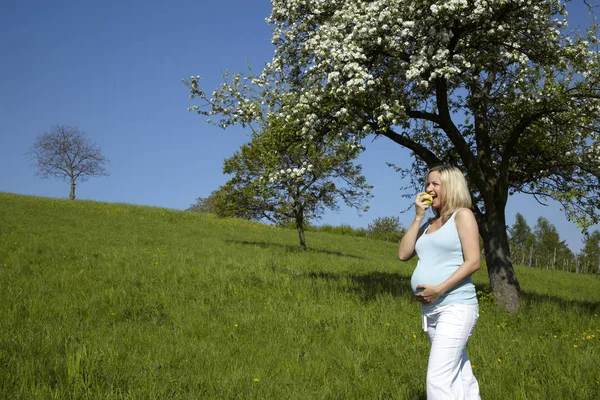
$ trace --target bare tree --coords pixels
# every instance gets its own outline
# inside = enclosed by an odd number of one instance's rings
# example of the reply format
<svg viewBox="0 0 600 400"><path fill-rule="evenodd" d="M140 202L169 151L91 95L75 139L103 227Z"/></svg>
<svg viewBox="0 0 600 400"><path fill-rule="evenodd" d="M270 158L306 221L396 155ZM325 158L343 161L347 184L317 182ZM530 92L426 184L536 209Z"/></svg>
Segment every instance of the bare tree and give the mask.
<svg viewBox="0 0 600 400"><path fill-rule="evenodd" d="M87 134L76 127L65 125L56 125L48 131L39 135L31 148L30 153L34 159L38 175L44 178L60 178L70 182L70 192L69 199L74 200L76 183L86 181L89 177L104 176L109 175L105 167L108 161L102 154L98 145L90 140Z"/></svg>

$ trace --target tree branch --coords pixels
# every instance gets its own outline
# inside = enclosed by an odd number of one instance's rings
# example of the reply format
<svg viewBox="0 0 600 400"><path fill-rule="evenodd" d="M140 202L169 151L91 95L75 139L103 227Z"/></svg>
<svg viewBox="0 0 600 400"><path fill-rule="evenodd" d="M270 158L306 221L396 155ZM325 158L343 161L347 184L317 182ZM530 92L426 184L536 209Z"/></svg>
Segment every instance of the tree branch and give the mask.
<svg viewBox="0 0 600 400"><path fill-rule="evenodd" d="M396 143L400 145L409 149L419 156L429 167L435 166L437 164L441 164L441 161L433 152L422 145L408 138L407 136L401 135L388 128L385 131L378 133L390 139ZM376 123L370 123L374 130L378 128Z"/></svg>
<svg viewBox="0 0 600 400"><path fill-rule="evenodd" d="M451 117L448 99L447 86L445 79L439 78L436 81L436 99L439 116L439 124L441 129L443 130L454 145L465 166L470 169L473 164L474 156L469 147L469 146L462 136L461 133L454 123Z"/></svg>

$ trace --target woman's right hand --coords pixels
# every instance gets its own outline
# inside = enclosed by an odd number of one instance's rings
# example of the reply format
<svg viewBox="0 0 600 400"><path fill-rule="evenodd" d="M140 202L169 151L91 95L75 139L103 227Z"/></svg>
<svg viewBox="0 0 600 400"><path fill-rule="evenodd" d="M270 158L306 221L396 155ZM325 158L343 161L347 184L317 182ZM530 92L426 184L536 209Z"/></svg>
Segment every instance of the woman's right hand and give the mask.
<svg viewBox="0 0 600 400"><path fill-rule="evenodd" d="M415 200L416 210L416 216L422 218L420 219L424 218L426 210L431 206L431 202L430 200L426 198L431 196L430 195L424 192L422 192L418 194Z"/></svg>

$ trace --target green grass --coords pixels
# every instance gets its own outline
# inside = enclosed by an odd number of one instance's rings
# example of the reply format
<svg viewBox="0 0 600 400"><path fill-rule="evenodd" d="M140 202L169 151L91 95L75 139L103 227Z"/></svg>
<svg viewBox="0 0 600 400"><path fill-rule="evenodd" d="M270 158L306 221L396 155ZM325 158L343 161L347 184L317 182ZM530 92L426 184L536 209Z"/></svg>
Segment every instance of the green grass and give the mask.
<svg viewBox="0 0 600 400"><path fill-rule="evenodd" d="M0 194L0 398L25 399L424 399L428 339L420 329L419 306L411 298L409 282L414 264L397 262L395 244L355 237L307 232L308 252L298 250L296 232L239 220L224 220L211 216L157 208ZM515 267L524 292L522 313L510 316L498 310L488 289L485 269L473 277L480 291L481 316L468 348L484 399L595 399L600 397L600 278Z"/></svg>

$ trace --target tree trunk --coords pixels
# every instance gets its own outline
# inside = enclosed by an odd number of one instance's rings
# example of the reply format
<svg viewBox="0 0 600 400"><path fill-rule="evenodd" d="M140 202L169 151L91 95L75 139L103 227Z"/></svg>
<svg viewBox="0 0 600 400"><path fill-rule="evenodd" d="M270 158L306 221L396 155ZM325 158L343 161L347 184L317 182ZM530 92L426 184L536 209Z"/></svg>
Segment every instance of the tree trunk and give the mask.
<svg viewBox="0 0 600 400"><path fill-rule="evenodd" d="M296 216L295 223L296 221L296 226L298 233L300 246L303 250L307 250L307 247L305 241L305 236L303 226L303 217L301 216Z"/></svg>
<svg viewBox="0 0 600 400"><path fill-rule="evenodd" d="M299 227L298 228L298 232L300 245L303 250L307 250L307 247L305 241L305 236L304 231L302 226L301 226Z"/></svg>
<svg viewBox="0 0 600 400"><path fill-rule="evenodd" d="M483 239L489 278L491 287L498 305L503 309L512 313L518 312L520 307L520 286L515 274L512 263L510 259L510 252L505 220L503 213L493 211L488 209L484 220L480 227L481 232Z"/></svg>
<svg viewBox="0 0 600 400"><path fill-rule="evenodd" d="M73 178L71 178L70 189L70 193L69 198L70 200L74 200L75 198L75 182Z"/></svg>

